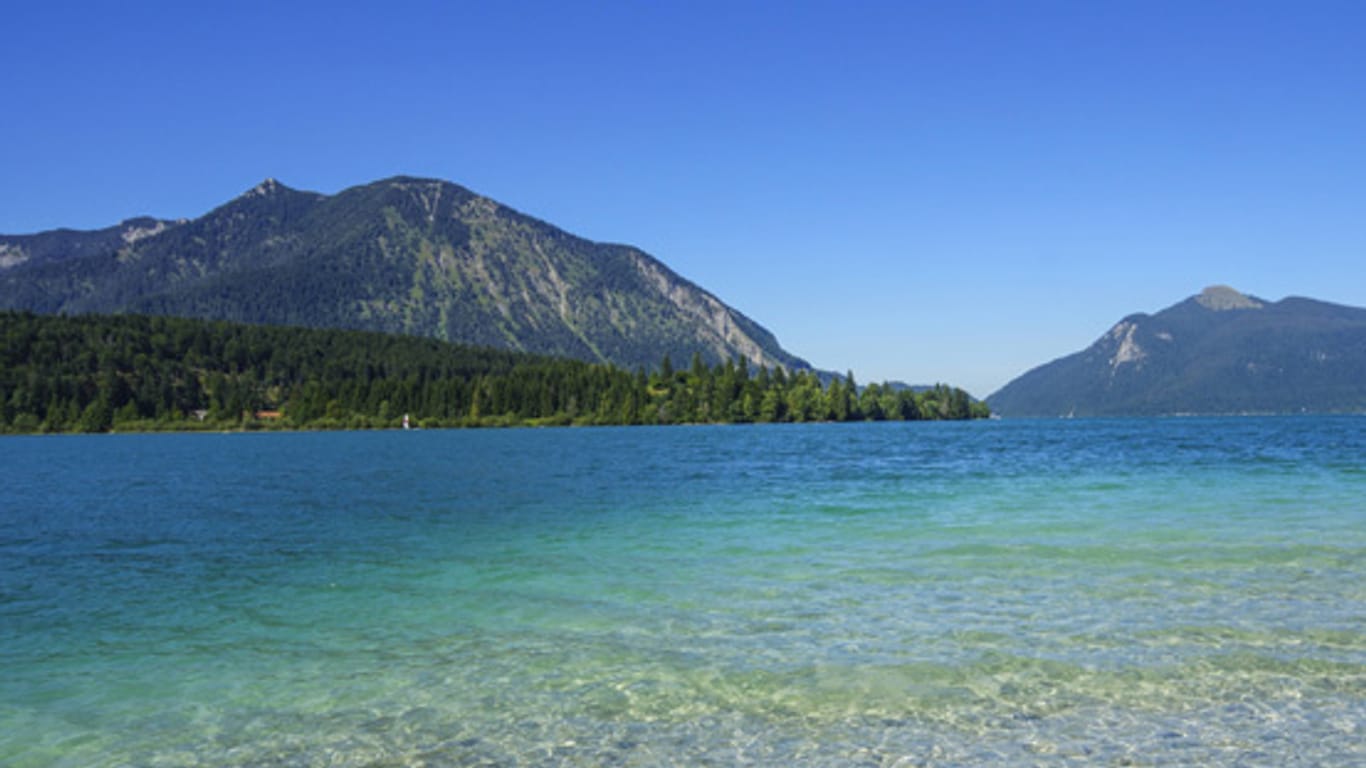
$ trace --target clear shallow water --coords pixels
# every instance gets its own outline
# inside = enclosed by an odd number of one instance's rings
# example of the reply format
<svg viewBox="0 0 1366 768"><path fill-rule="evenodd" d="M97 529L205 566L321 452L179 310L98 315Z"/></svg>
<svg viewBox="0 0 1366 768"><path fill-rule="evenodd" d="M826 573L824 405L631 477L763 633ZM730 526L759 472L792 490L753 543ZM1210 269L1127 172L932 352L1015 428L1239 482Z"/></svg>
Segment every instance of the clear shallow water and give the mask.
<svg viewBox="0 0 1366 768"><path fill-rule="evenodd" d="M1366 418L1316 418L294 434L98 436L0 439L0 763L8 766L907 765L1349 765L1366 759Z"/></svg>

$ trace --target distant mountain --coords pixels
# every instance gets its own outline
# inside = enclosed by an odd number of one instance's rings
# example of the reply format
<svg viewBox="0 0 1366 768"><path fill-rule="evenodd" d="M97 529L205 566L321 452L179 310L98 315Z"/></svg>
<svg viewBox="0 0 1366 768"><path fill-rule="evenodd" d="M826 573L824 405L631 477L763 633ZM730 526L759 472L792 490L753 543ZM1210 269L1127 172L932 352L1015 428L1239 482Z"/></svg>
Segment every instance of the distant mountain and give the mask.
<svg viewBox="0 0 1366 768"><path fill-rule="evenodd" d="M157 234L181 222L176 222L143 217L126 220L115 226L93 231L61 229L31 235L11 236L0 235L0 270L26 265L32 267L68 259L108 254L146 237Z"/></svg>
<svg viewBox="0 0 1366 768"><path fill-rule="evenodd" d="M666 353L683 366L698 352L707 363L743 358L756 365L806 369L808 363L784 351L770 332L637 248L587 241L446 181L399 177L350 188L331 196L294 190L271 179L199 218L176 222L137 218L94 233L65 230L22 236L0 236L0 307L47 313L140 313L262 323L394 332L635 367L656 367Z"/></svg>
<svg viewBox="0 0 1366 768"><path fill-rule="evenodd" d="M1271 303L1219 285L1153 315L1137 314L1125 318L1087 349L1028 371L986 399L993 412L1005 416L1088 416L1332 412L1366 412L1366 310L1295 297Z"/></svg>

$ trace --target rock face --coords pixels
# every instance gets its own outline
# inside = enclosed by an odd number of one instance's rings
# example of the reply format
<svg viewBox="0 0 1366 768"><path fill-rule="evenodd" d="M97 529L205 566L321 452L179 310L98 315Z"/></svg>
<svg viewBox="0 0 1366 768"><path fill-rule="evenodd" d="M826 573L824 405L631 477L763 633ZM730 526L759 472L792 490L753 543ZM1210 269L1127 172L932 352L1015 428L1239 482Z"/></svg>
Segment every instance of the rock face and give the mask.
<svg viewBox="0 0 1366 768"><path fill-rule="evenodd" d="M807 368L806 362L784 351L769 331L637 248L586 241L446 181L400 177L351 188L330 196L294 190L271 178L200 218L178 222L138 218L99 232L59 231L19 237L0 236L0 307L45 313L134 312L250 322L387 331L606 362L628 367L658 365L665 354L683 365L696 353L709 363L742 358L755 365Z"/></svg>
<svg viewBox="0 0 1366 768"><path fill-rule="evenodd" d="M1366 310L1293 297L1274 303L1247 296L1225 286L1216 286L1153 315L1137 314L1124 318L1089 348L1031 370L987 398L992 411L1003 416L1050 417L1253 413L1366 412Z"/></svg>

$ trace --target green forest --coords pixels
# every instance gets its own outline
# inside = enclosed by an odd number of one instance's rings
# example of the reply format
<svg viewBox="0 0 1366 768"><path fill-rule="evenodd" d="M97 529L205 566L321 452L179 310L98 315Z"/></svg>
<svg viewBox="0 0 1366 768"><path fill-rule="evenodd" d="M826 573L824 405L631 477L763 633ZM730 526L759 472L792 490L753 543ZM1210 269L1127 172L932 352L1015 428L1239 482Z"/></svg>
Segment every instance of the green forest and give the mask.
<svg viewBox="0 0 1366 768"><path fill-rule="evenodd" d="M364 429L401 427L405 417L419 427L600 425L968 419L988 416L987 408L959 389L942 385L920 392L874 384L859 387L852 374L823 384L813 371L754 370L743 360L708 366L696 354L688 367L677 369L667 357L653 371L629 371L606 365L453 344L432 339L367 332L250 325L155 316L50 316L0 311L0 432L13 433L252 429Z"/></svg>

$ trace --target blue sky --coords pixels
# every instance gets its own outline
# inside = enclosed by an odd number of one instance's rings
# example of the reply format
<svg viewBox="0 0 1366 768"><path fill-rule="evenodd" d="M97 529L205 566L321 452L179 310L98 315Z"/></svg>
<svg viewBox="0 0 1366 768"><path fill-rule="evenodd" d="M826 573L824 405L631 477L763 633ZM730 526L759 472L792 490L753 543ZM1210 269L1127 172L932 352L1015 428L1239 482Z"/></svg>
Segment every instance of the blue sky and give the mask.
<svg viewBox="0 0 1366 768"><path fill-rule="evenodd" d="M1366 4L1355 2L688 2L80 3L53 1L7 7L0 126L0 232L19 234L57 227L98 228L134 215L196 217L270 176L297 188L328 192L399 173L448 179L587 238L637 245L774 331L785 347L823 368L854 371L860 380L948 381L985 396L1028 368L1084 347L1130 311L1156 311L1217 282L1272 300L1293 294L1366 307Z"/></svg>

